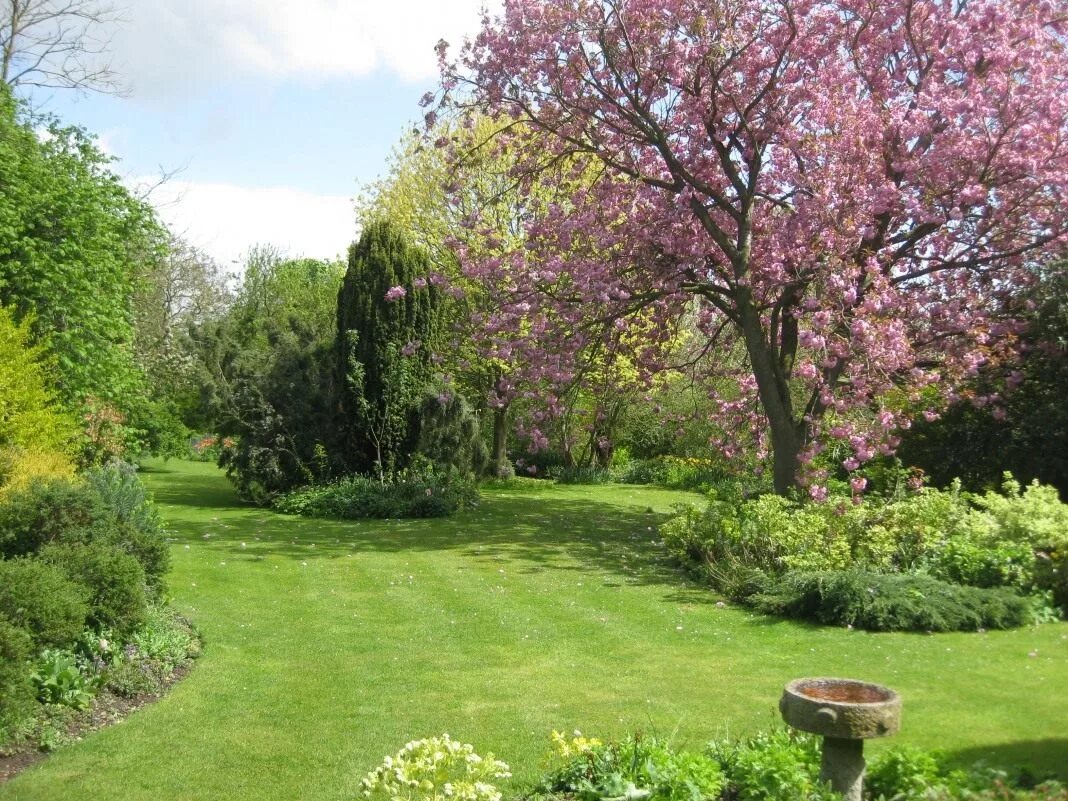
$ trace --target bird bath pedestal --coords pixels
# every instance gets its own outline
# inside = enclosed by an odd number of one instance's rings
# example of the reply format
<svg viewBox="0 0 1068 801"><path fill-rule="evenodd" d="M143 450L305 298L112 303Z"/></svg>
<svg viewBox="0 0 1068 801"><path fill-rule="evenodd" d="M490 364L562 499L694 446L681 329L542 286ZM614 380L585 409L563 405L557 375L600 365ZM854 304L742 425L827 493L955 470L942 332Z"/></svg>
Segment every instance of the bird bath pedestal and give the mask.
<svg viewBox="0 0 1068 801"><path fill-rule="evenodd" d="M863 743L865 739L891 735L900 728L901 698L897 693L886 687L850 679L828 678L801 678L787 684L780 702L780 710L785 721L797 729L823 736L821 779L830 782L833 789L843 795L845 801L861 801L864 771Z"/></svg>

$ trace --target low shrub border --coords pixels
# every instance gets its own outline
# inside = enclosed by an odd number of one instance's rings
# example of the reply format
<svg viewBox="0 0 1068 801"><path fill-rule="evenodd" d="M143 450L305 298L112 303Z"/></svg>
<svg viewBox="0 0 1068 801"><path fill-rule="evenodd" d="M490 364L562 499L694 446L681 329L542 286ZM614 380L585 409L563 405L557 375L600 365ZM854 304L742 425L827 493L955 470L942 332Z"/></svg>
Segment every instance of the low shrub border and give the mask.
<svg viewBox="0 0 1068 801"><path fill-rule="evenodd" d="M817 737L781 727L740 740L715 740L701 751L680 750L655 737L635 735L619 742L605 743L576 731L573 736L552 733L553 752L548 773L521 797L526 801L836 801L841 797L820 780L821 744ZM937 753L899 746L877 755L868 766L863 798L873 801L1067 801L1068 789L1058 782L1033 776L1026 768L1012 773L980 764L966 770L950 768ZM493 782L510 776L510 767L490 754L479 756L471 746L443 736L411 741L362 779L363 797L369 801L500 801L503 796Z"/></svg>
<svg viewBox="0 0 1068 801"><path fill-rule="evenodd" d="M805 503L772 494L748 498L739 486L725 485L709 492L705 509L686 508L660 527L666 547L680 563L698 573L726 596L771 614L882 631L944 631L1009 628L1058 618L1068 612L1066 556L1068 552L1068 505L1061 504L1054 489L1036 484L1023 488L1008 475L1001 492L972 497L955 486L945 490L924 489L887 498L860 499L846 494L836 494L823 503Z"/></svg>
<svg viewBox="0 0 1068 801"><path fill-rule="evenodd" d="M202 638L190 622L166 606L152 606L149 610L146 621L124 640L108 640L108 632L86 631L72 650L53 649L42 651L36 659L20 662L31 667L19 670L18 680L25 683L19 716L0 727L0 781L6 780L56 749L90 732L118 722L137 709L160 698L178 681L185 676L201 652Z"/></svg>
<svg viewBox="0 0 1068 801"><path fill-rule="evenodd" d="M922 574L880 574L861 571L790 572L772 582L764 591L749 597L749 603L761 612L832 625L850 626L873 631L923 631L936 632L1015 628L1031 623L1035 616L1033 603L1007 588L986 589L947 583Z"/></svg>
<svg viewBox="0 0 1068 801"><path fill-rule="evenodd" d="M463 510L477 507L479 496L475 478L453 469L430 469L418 471L403 471L394 477L381 480L364 476L350 476L329 484L302 488L281 496L274 501L274 508L283 513L323 518L358 519L362 518L383 519L444 517Z"/></svg>

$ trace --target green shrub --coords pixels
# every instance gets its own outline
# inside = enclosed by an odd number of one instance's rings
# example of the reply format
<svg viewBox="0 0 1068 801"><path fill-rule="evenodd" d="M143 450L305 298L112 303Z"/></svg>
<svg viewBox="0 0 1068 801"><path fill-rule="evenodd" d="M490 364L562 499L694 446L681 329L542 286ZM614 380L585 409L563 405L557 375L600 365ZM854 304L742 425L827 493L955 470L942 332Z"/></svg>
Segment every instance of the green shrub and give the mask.
<svg viewBox="0 0 1068 801"><path fill-rule="evenodd" d="M23 447L6 444L0 446L0 501L10 494L24 490L31 485L42 481L57 480L71 480L75 474L75 468L73 460L68 454L31 447Z"/></svg>
<svg viewBox="0 0 1068 801"><path fill-rule="evenodd" d="M561 734L553 733L559 752L569 758L567 762L544 779L535 789L535 794L550 795L563 794L587 801L624 797L654 801L700 801L719 798L724 786L724 777L719 764L711 757L698 753L673 751L654 738L632 737L618 743L603 744L598 741L579 737L569 743Z"/></svg>
<svg viewBox="0 0 1068 801"><path fill-rule="evenodd" d="M764 612L833 625L849 625L873 631L970 631L986 628L1003 629L1021 626L1031 622L1033 613L1030 601L1008 589L985 589L951 584L920 574L879 574L860 571L789 572L749 600L757 609Z"/></svg>
<svg viewBox="0 0 1068 801"><path fill-rule="evenodd" d="M122 658L108 668L106 675L106 688L117 695L128 698L132 698L141 695L158 693L162 688L162 681L149 662Z"/></svg>
<svg viewBox="0 0 1068 801"><path fill-rule="evenodd" d="M966 777L962 772L949 772L936 755L916 748L898 747L879 754L866 769L865 783L866 794L872 798L905 799L929 797L939 793L947 794L960 789Z"/></svg>
<svg viewBox="0 0 1068 801"><path fill-rule="evenodd" d="M616 744L578 735L573 740L554 731L553 739L557 755L567 760L539 781L525 798L541 801L572 799L581 801L836 801L841 797L820 781L821 745L820 738L783 727L738 741L723 740L710 743L704 754L673 750L652 738L632 737ZM938 755L911 748L897 748L881 753L868 765L864 797L873 801L1068 801L1068 793L1057 781L1035 786L1025 772L1012 782L1006 772L978 766L968 771L949 769Z"/></svg>
<svg viewBox="0 0 1068 801"><path fill-rule="evenodd" d="M198 658L200 651L200 639L196 632L188 621L172 609L162 606L150 606L145 621L132 635L129 642L142 655L157 663L168 672L192 659Z"/></svg>
<svg viewBox="0 0 1068 801"><path fill-rule="evenodd" d="M614 467L616 478L620 483L641 485L656 484L663 484L666 479L666 472L663 468L663 462L653 459L644 460L632 459Z"/></svg>
<svg viewBox="0 0 1068 801"><path fill-rule="evenodd" d="M854 567L887 571L910 569L922 563L923 556L940 544L967 530L968 505L958 493L928 490L908 497L886 501L875 499L856 505L849 497L837 497L825 503L803 503L771 494L746 499L738 489L727 486L711 491L704 511L689 510L661 527L667 547L683 561L719 565L722 571L746 566L772 575L791 570L842 569Z"/></svg>
<svg viewBox="0 0 1068 801"><path fill-rule="evenodd" d="M274 503L275 508L283 513L326 518L424 518L443 517L464 509L475 508L479 498L477 484L473 476L451 469L424 468L420 470L403 470L391 479L382 481L364 476L352 476L327 485L304 488L280 497Z"/></svg>
<svg viewBox="0 0 1068 801"><path fill-rule="evenodd" d="M704 564L712 577L742 570L754 570L773 575L792 569L804 569L818 567L845 567L852 562L850 540L841 533L842 523L830 520L834 510L812 504L802 505L781 496L767 495L748 500L741 498L739 493L728 488L710 492L706 508L702 511L691 507L660 527L667 549L684 563Z"/></svg>
<svg viewBox="0 0 1068 801"><path fill-rule="evenodd" d="M987 542L1008 542L1030 547L1035 555L1032 578L1035 588L1052 593L1054 603L1068 616L1068 504L1061 503L1056 489L1033 482L1024 489L1006 472L1003 485L1003 494L988 492L975 500L980 510L977 514L992 522L993 533L987 537Z"/></svg>
<svg viewBox="0 0 1068 801"><path fill-rule="evenodd" d="M51 372L55 364L46 354L46 347L41 343L34 344L33 316L25 316L17 323L15 308L0 306L0 365L4 366L0 380L0 442L4 447L59 455L69 453L77 431L77 424L52 391ZM5 298L11 300L10 289L6 287ZM0 476L0 489L5 482Z"/></svg>
<svg viewBox="0 0 1068 801"><path fill-rule="evenodd" d="M55 566L33 558L0 561L0 618L26 631L35 647L49 646L66 647L74 642L84 627L89 611L87 589L69 579L63 571Z"/></svg>
<svg viewBox="0 0 1068 801"><path fill-rule="evenodd" d="M29 671L28 662L33 648L31 636L24 630L5 620L0 617L0 742L4 741L8 730L29 714L33 698L33 689L29 679Z"/></svg>
<svg viewBox="0 0 1068 801"><path fill-rule="evenodd" d="M598 485L611 483L614 479L613 469L593 466L556 466L549 468L546 472L546 477L550 478L561 484Z"/></svg>
<svg viewBox="0 0 1068 801"><path fill-rule="evenodd" d="M497 477L483 478L478 485L483 488L513 492L533 493L546 491L552 489L552 483L542 479L519 476L511 476L503 478Z"/></svg>
<svg viewBox="0 0 1068 801"><path fill-rule="evenodd" d="M655 484L675 489L690 490L707 490L730 481L731 477L724 466L707 459L665 455L646 460L633 460L625 462L613 468L613 475L619 483L638 484Z"/></svg>
<svg viewBox="0 0 1068 801"><path fill-rule="evenodd" d="M935 577L954 583L978 587L1012 587L1024 592L1031 591L1035 582L1035 557L1033 549L1029 545L1013 542L995 542L985 545L967 537L947 540L941 547L933 549L925 561L927 570Z"/></svg>
<svg viewBox="0 0 1068 801"><path fill-rule="evenodd" d="M60 568L71 580L87 588L89 605L88 623L95 628L108 627L120 635L128 634L144 621L147 609L144 571L137 559L109 544L101 542L58 544L46 546L40 553L41 559Z"/></svg>
<svg viewBox="0 0 1068 801"><path fill-rule="evenodd" d="M800 801L832 801L841 797L820 782L820 739L813 736L778 728L772 732L759 734L739 742L714 742L709 747L709 755L718 762L727 779L727 797L741 801L784 801L788 799Z"/></svg>
<svg viewBox="0 0 1068 801"><path fill-rule="evenodd" d="M660 527L667 548L681 563L696 569L723 593L740 600L761 591L766 579L793 572L861 570L876 573L925 572L937 579L978 588L1010 587L1024 593L1050 594L1062 612L1068 612L1068 571L1063 560L1068 552L1068 506L1060 503L1053 489L1035 484L1023 490L1008 477L1004 493L973 497L961 492L958 484L945 491L927 489L911 494L868 498L862 504L847 496L833 496L826 504L800 503L773 494L747 498L738 486L723 485L710 492L704 510L687 509Z"/></svg>
<svg viewBox="0 0 1068 801"><path fill-rule="evenodd" d="M110 514L108 539L139 561L143 569L148 586L158 593L163 588L163 578L169 566L169 551L164 536L162 521L154 504L147 495L134 466L119 461L90 470L86 475L88 486L94 491Z"/></svg>
<svg viewBox="0 0 1068 801"><path fill-rule="evenodd" d="M488 462L488 453L481 435L478 416L464 397L448 387L429 386L424 392L423 397L411 414L410 427L415 434L415 456L408 469L418 468L418 460L426 460L439 468L450 467L463 473L483 474Z"/></svg>
<svg viewBox="0 0 1068 801"><path fill-rule="evenodd" d="M167 607L153 605L149 607L145 622L132 634L124 648L114 651L107 661L105 675L106 686L118 695L129 696L159 692L175 670L186 665L200 654L200 638L188 621Z"/></svg>
<svg viewBox="0 0 1068 801"><path fill-rule="evenodd" d="M1035 571L1035 583L1038 588L1047 589L1054 605L1058 608L1063 616L1068 616L1068 548L1063 548L1047 552L1040 552L1036 560Z"/></svg>
<svg viewBox="0 0 1068 801"><path fill-rule="evenodd" d="M61 479L32 484L22 491L10 493L0 505L0 554L5 558L29 555L37 552L43 545L53 542L77 542L91 539L93 526L108 516L100 497L83 484Z"/></svg>
<svg viewBox="0 0 1068 801"><path fill-rule="evenodd" d="M1056 488L1039 484L1036 480L1023 489L1010 474L1005 473L1001 493L987 492L975 498L975 504L995 522L999 538L1016 542L1027 543L1037 547L1068 545L1068 504L1061 503Z"/></svg>
<svg viewBox="0 0 1068 801"><path fill-rule="evenodd" d="M132 467L118 462L88 470L84 482L50 481L32 485L23 491L10 494L0 505L0 555L8 558L36 553L49 544L81 544L104 542L136 558L141 564L148 585L156 595L162 590L169 554L158 514L146 495Z"/></svg>

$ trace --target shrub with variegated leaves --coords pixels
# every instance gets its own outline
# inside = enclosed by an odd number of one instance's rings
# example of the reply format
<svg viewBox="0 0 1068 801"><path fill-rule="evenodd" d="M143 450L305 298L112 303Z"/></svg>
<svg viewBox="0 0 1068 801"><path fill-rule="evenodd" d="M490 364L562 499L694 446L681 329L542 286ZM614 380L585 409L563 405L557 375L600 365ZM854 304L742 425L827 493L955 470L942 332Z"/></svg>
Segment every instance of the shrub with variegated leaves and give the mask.
<svg viewBox="0 0 1068 801"><path fill-rule="evenodd" d="M501 793L492 782L499 779L509 778L511 774L508 765L489 754L483 757L476 753L472 745L458 742L446 734L439 736L409 742L393 756L387 756L379 767L367 774L362 781L364 798L385 801L500 801Z"/></svg>

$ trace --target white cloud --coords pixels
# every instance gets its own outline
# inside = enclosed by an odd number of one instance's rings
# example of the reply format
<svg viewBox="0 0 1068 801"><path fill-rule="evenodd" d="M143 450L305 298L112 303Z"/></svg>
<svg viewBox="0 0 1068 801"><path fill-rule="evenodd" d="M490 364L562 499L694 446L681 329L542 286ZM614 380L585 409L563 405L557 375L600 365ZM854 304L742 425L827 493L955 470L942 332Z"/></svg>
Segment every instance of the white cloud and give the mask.
<svg viewBox="0 0 1068 801"><path fill-rule="evenodd" d="M150 96L197 88L235 73L313 78L366 76L378 68L391 71L410 81L429 80L438 74L433 48L442 37L455 47L478 28L481 6L498 7L498 0L308 0L137 0L127 13L127 21L114 37L116 68L133 80L135 92Z"/></svg>
<svg viewBox="0 0 1068 801"><path fill-rule="evenodd" d="M227 270L254 244L269 244L277 246L289 255L328 259L343 255L356 233L351 197L322 195L286 187L256 188L220 183L170 181L153 190L149 198L173 231L214 258Z"/></svg>

